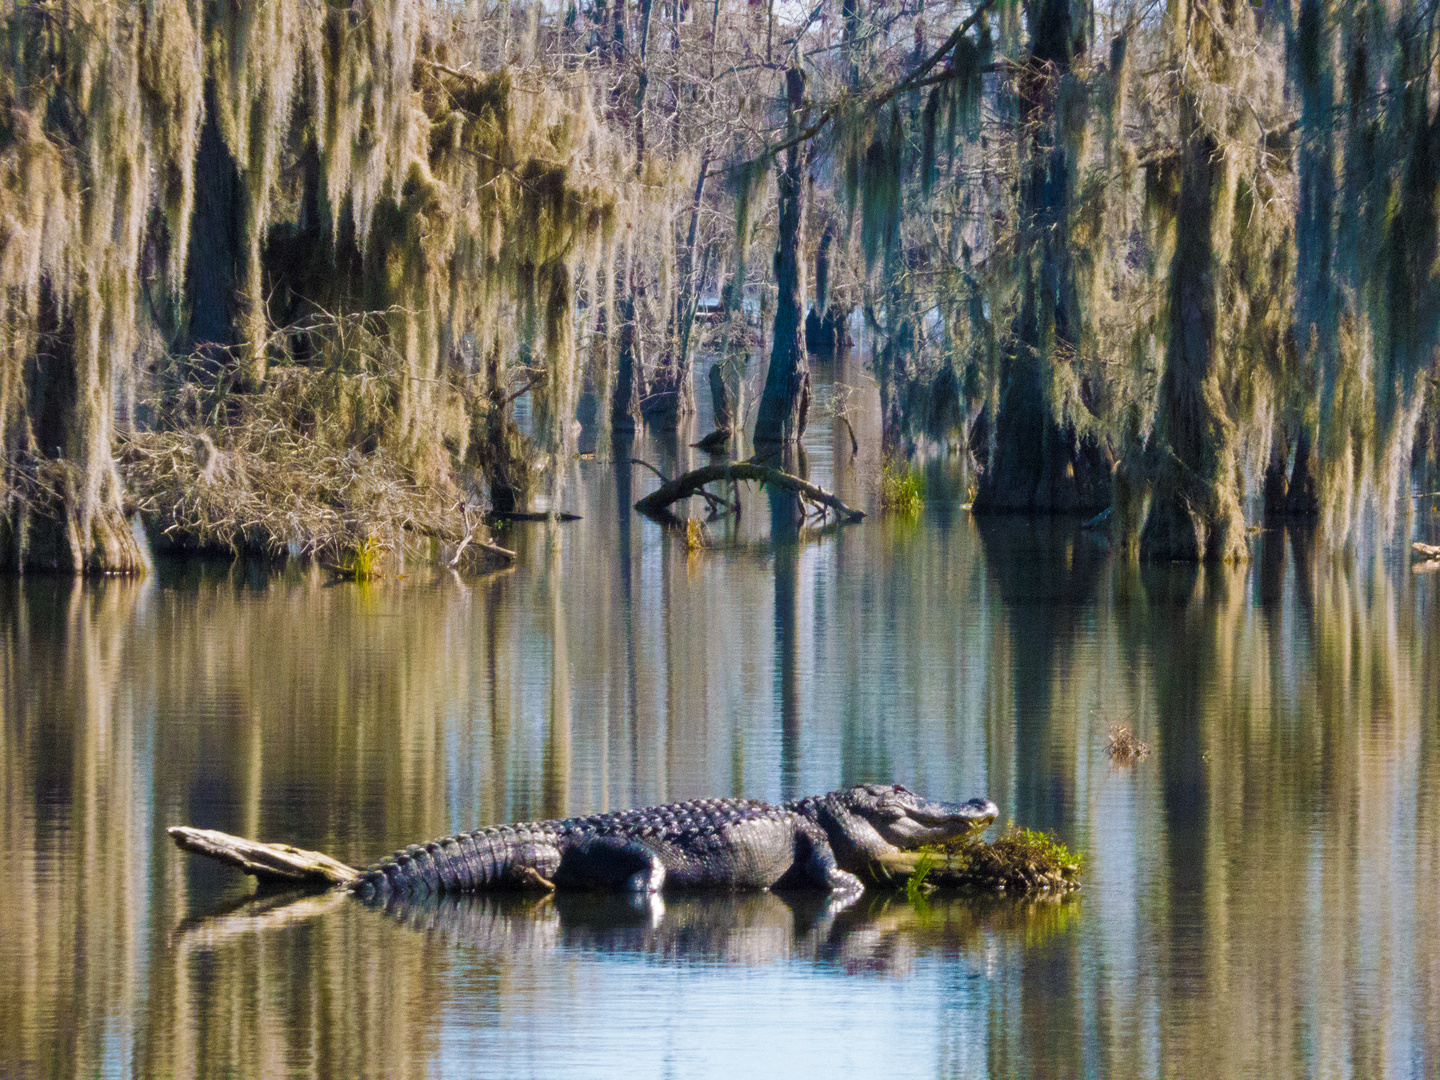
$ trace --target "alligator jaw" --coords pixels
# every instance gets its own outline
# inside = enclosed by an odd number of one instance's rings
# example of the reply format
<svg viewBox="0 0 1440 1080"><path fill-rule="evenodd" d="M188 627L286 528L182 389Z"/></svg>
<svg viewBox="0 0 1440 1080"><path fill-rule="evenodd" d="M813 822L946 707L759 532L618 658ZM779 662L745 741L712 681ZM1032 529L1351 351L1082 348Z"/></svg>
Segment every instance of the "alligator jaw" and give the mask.
<svg viewBox="0 0 1440 1080"><path fill-rule="evenodd" d="M940 843L965 835L982 831L995 821L999 814L998 806L988 799L976 798L963 803L950 803L917 799L917 805L909 809L904 821L891 824L888 830L894 834L891 841L902 840L896 845L905 849Z"/></svg>

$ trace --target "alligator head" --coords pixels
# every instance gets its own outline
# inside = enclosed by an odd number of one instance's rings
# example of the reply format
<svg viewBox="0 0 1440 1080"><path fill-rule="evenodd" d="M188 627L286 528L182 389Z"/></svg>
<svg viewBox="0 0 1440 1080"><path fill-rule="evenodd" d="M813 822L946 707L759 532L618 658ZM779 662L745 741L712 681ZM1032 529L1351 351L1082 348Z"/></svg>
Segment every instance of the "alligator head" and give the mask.
<svg viewBox="0 0 1440 1080"><path fill-rule="evenodd" d="M988 799L978 798L959 804L926 799L899 785L861 785L795 803L795 807L825 830L841 867L853 873L862 873L877 860L926 845L936 844L985 829L998 817L998 807Z"/></svg>

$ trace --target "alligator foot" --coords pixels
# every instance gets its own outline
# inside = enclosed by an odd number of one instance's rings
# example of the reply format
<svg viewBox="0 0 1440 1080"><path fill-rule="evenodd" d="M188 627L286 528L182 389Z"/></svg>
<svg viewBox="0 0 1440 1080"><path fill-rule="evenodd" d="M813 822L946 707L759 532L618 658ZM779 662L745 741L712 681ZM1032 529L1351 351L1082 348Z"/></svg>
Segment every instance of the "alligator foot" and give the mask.
<svg viewBox="0 0 1440 1080"><path fill-rule="evenodd" d="M519 867L513 871L516 882L521 888L530 888L547 892L555 891L556 886L554 881L546 878L532 867Z"/></svg>

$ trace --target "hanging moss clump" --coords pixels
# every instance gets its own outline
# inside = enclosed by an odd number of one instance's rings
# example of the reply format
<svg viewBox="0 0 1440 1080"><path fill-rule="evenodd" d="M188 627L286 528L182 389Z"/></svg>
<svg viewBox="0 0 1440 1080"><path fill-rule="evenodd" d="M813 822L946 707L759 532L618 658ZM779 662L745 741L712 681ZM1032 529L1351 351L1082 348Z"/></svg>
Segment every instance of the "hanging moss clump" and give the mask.
<svg viewBox="0 0 1440 1080"><path fill-rule="evenodd" d="M380 475L458 507L474 414L511 403L516 375L533 380L535 446L552 475L564 455L578 362L572 325L577 267L598 262L598 244L614 230L615 205L583 71L510 68L507 20L404 0L368 0L346 8L300 0L198 6L160 0L139 8L91 3L15 8L0 20L6 62L0 81L0 195L0 444L0 564L80 570L136 570L140 564L112 446L122 434L133 499L180 546L314 551L347 540L333 528L317 528L334 501L292 506L342 473L314 456L321 449L383 461ZM396 537L378 487L366 506L354 485L342 500L356 536ZM216 463L254 481L229 508L183 489ZM155 431L116 430L114 402L126 427L142 414ZM454 67L450 51L464 54L463 67L492 62L490 73ZM215 447L218 459L187 452L196 444ZM233 510L249 506L255 519L236 522Z"/></svg>

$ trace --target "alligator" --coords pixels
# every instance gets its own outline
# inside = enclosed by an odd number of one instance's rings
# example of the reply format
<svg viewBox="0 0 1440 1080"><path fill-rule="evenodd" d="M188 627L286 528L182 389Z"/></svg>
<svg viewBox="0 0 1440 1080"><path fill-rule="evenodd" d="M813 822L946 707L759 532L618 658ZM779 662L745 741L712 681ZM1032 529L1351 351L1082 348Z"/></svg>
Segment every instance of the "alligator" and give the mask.
<svg viewBox="0 0 1440 1080"><path fill-rule="evenodd" d="M179 826L168 830L180 847L234 865L266 882L323 884L344 888L366 900L452 895L499 889L590 890L646 894L669 890L825 890L857 895L885 860L909 850L982 830L999 816L995 803L981 797L961 804L928 800L899 785L862 785L780 804L737 798L706 799L583 817L493 826L408 847L363 868L354 868L326 856L281 845L256 843L222 833Z"/></svg>

